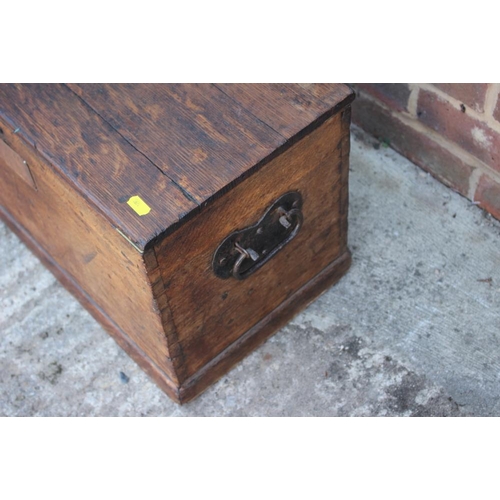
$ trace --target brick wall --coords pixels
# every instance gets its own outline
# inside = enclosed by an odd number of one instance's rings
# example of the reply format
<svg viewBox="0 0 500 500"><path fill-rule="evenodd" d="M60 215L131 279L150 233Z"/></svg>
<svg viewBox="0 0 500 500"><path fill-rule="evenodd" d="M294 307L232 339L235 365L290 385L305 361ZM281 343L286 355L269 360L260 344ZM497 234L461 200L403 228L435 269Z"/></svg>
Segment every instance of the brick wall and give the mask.
<svg viewBox="0 0 500 500"><path fill-rule="evenodd" d="M444 183L476 203L500 220L500 84L354 84L357 95L353 108L353 121L375 137L385 142Z"/></svg>

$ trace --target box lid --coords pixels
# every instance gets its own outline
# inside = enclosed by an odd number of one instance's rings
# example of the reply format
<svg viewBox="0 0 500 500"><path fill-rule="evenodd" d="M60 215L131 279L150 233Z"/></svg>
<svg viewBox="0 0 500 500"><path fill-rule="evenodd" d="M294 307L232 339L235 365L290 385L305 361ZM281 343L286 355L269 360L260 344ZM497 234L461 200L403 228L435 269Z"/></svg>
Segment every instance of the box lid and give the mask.
<svg viewBox="0 0 500 500"><path fill-rule="evenodd" d="M228 190L324 121L353 99L353 93L347 86L339 84L53 84L47 85L0 85L0 117L41 155L86 198L140 251L152 240L160 234L174 229L191 214Z"/></svg>

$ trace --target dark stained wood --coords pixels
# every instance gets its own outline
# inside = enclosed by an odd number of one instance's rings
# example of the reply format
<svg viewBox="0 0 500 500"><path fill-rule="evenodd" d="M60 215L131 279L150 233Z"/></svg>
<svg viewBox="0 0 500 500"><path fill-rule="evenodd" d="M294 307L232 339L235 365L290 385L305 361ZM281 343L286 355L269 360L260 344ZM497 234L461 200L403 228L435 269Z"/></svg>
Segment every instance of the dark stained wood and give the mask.
<svg viewBox="0 0 500 500"><path fill-rule="evenodd" d="M329 84L231 85L114 86L110 85L0 85L0 215L174 401L183 402L193 398L346 271L350 261L347 243L348 168L351 91L345 86ZM231 232L255 223L274 200L289 190L299 190L303 198L304 223L298 235L260 269L245 280L222 280L213 274L210 261L219 243ZM131 196L140 196L150 209L136 212L126 203Z"/></svg>
<svg viewBox="0 0 500 500"><path fill-rule="evenodd" d="M116 130L140 151L199 204L202 203L268 155L284 142L284 138L235 103L211 84L194 85L178 84L165 86L156 84L141 86L123 84L119 85L84 84L69 86L79 95Z"/></svg>
<svg viewBox="0 0 500 500"><path fill-rule="evenodd" d="M349 104L354 100L354 93L351 88L345 85L338 85L327 83L302 83L297 85L306 91L315 98L326 103L332 107L332 111L335 112Z"/></svg>
<svg viewBox="0 0 500 500"><path fill-rule="evenodd" d="M187 195L201 204L239 178L323 114L335 112L336 105L344 105L354 94L343 85L317 84L307 86L274 84L197 84L153 85L69 84L69 87L181 188Z"/></svg>
<svg viewBox="0 0 500 500"><path fill-rule="evenodd" d="M350 90L344 86L325 84L216 84L217 87L241 106L250 110L254 116L271 127L287 139L291 138L309 125L325 113L332 114L336 112L336 105L340 104L345 106L345 101L352 97Z"/></svg>

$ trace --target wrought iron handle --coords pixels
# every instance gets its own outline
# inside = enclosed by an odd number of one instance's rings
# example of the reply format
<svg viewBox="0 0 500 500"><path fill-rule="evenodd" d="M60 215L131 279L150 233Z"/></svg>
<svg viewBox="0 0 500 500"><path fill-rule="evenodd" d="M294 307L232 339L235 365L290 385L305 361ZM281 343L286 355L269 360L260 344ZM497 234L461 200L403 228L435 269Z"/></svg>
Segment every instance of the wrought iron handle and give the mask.
<svg viewBox="0 0 500 500"><path fill-rule="evenodd" d="M214 255L212 266L215 274L222 279L233 277L238 280L245 279L262 266L295 237L303 224L302 205L302 198L299 192L290 192L282 196L271 205L256 224L245 229L233 232L219 246Z"/></svg>

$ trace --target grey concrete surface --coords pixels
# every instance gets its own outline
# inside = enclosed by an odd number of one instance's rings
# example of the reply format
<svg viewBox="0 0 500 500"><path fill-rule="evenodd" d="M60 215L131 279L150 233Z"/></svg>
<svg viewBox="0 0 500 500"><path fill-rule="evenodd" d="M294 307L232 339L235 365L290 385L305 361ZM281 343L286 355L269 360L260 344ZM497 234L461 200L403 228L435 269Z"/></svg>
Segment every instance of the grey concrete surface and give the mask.
<svg viewBox="0 0 500 500"><path fill-rule="evenodd" d="M168 399L4 225L0 225L0 414L6 416L113 416L424 416L500 415L500 225L471 203L434 180L398 154L355 129L353 134L350 187L350 245L353 252L353 266L347 275L295 319L197 399L181 408Z"/></svg>

